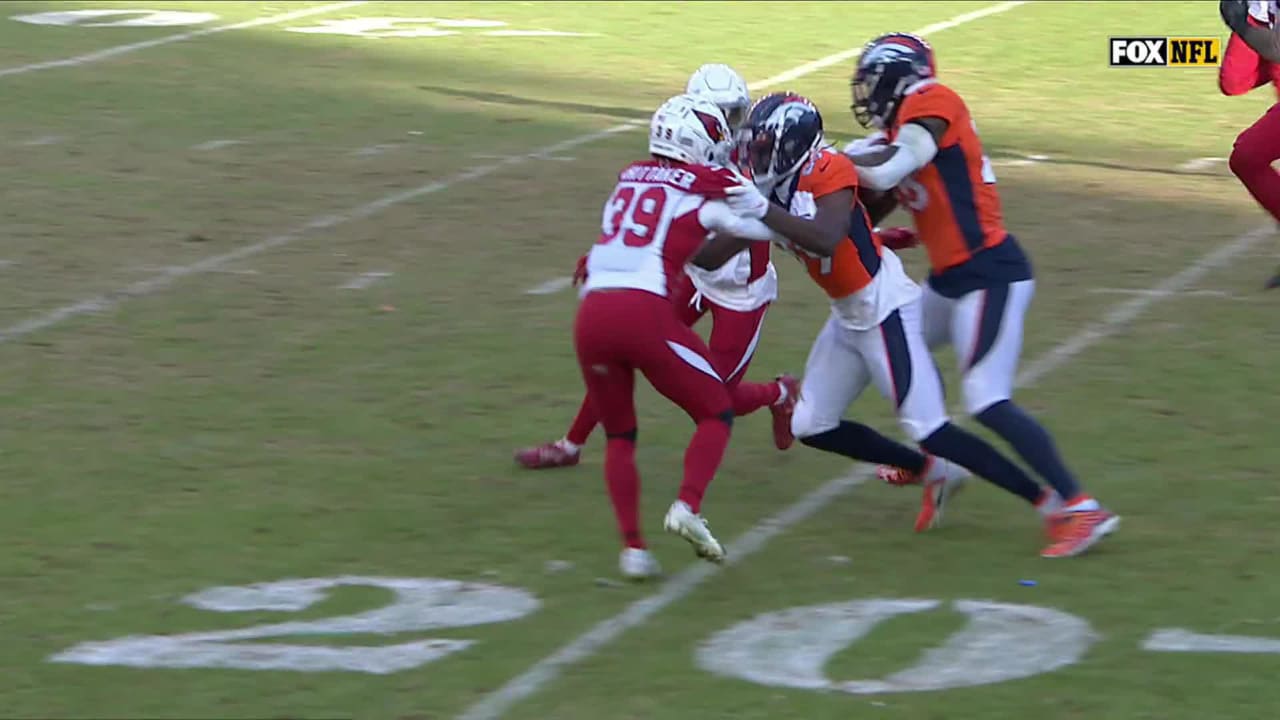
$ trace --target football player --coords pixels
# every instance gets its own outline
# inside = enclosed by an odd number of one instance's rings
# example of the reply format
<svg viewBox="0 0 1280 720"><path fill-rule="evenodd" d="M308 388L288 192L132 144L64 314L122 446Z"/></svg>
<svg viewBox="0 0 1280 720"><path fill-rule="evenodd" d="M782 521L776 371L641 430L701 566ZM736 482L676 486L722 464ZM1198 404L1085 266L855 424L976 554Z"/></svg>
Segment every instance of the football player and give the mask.
<svg viewBox="0 0 1280 720"><path fill-rule="evenodd" d="M1280 93L1280 65L1263 59L1241 36L1233 31L1230 36L1223 54L1219 72L1219 87L1222 94L1229 96L1242 95L1271 82ZM1275 0L1249 0L1247 22L1251 27L1269 28L1278 9Z"/></svg>
<svg viewBox="0 0 1280 720"><path fill-rule="evenodd" d="M684 323L691 326L709 312L714 322L709 341L712 364L728 386L736 415L745 415L767 406L773 415L775 445L783 450L791 444L790 417L798 392L798 381L786 375L766 384L743 380L757 346L768 307L777 296L777 273L771 261L769 243L753 243L718 269L708 271L690 265L686 276L673 279L672 301ZM732 131L737 132L751 103L746 83L729 65L709 64L701 66L689 79L686 92L710 100L722 110ZM598 413L585 396L565 436L556 441L516 451L515 460L525 468L540 469L574 466L580 461L580 451L598 422ZM580 282L586 269L581 262L574 281Z"/></svg>
<svg viewBox="0 0 1280 720"><path fill-rule="evenodd" d="M638 514L640 480L635 461L637 425L633 396L636 370L697 423L684 458L684 473L678 496L665 515L664 528L690 542L699 557L720 563L726 554L700 514L701 501L725 453L734 416L732 401L703 341L680 317L669 296L683 279L686 262L712 270L740 250L744 238L768 241L773 235L761 223L736 216L723 200L726 189L743 181L740 175L724 167L733 146L733 135L720 109L706 98L685 94L668 99L652 117L649 140L650 158L625 166L603 209L600 238L587 255L584 294L574 325L575 349L590 402L606 433L605 478L624 544L618 565L625 576L640 579L659 574L658 564L646 549Z"/></svg>
<svg viewBox="0 0 1280 720"><path fill-rule="evenodd" d="M1046 558L1081 554L1118 527L1119 519L1086 493L1061 458L1054 441L1042 425L1011 400L1026 314L1035 289L1031 265L1017 240L1005 229L995 177L967 107L957 93L937 80L933 50L921 37L893 32L869 42L860 57L852 83L853 110L858 122L882 135L848 148L863 184L876 191L896 190L896 197L912 214L918 239L925 246L932 268L923 299L925 337L931 347L950 340L963 376L962 389L966 410L1007 442L1051 488L1022 483L1010 489L1036 506L1046 518L1051 542L1041 553ZM882 467L882 477L896 485L916 482L916 472Z"/></svg>
<svg viewBox="0 0 1280 720"><path fill-rule="evenodd" d="M922 531L936 525L947 498L968 475L960 465L1004 487L1022 485L1023 492L1036 492L1036 484L987 443L949 422L940 378L921 332L920 287L908 277L898 257L882 243L859 199L859 178L850 159L823 144L823 123L818 109L805 98L789 93L775 93L759 100L750 112L738 157L748 163L754 185L730 189L730 206L747 216L761 218L806 267L809 275L830 299L831 311L807 359L799 401L792 418L792 432L805 445L855 459L902 468L927 488L915 530ZM922 453L888 438L863 423L842 419L846 409L871 384L894 405L904 431L928 453Z"/></svg>
<svg viewBox="0 0 1280 720"><path fill-rule="evenodd" d="M1280 223L1280 174L1271 166L1280 156L1280 103L1274 105L1252 125L1239 134L1229 157L1229 167L1255 199L1276 221ZM1233 34L1227 50L1237 39L1272 69L1280 65L1280 31L1270 2L1265 9L1244 0L1220 0L1220 13ZM1280 271L1276 272L1267 284L1268 288L1280 287ZM1222 72L1227 71L1227 58L1224 57ZM1259 74L1258 85L1266 81Z"/></svg>

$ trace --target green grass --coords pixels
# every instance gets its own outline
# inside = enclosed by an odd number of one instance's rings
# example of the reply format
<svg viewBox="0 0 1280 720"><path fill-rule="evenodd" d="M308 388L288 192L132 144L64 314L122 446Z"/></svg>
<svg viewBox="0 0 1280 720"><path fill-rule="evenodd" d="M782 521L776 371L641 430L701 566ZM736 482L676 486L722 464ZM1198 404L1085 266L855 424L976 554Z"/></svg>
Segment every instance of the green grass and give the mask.
<svg viewBox="0 0 1280 720"><path fill-rule="evenodd" d="M564 151L570 159L533 159L267 251L214 272L0 345L1 450L0 521L11 541L0 557L0 717L450 718L569 641L655 589L597 582L615 576L615 532L602 485L598 438L577 470L529 475L511 466L511 448L559 436L581 397L569 340L574 294L526 295L524 290L568 271L593 234L615 170L644 152L642 133L630 131ZM868 484L853 490L513 707L509 718L903 718L1265 720L1276 714L1275 655L1155 654L1139 646L1158 627L1278 638L1271 519L1278 506L1269 387L1277 361L1272 298L1257 290L1274 261L1267 243L1208 275L1189 292L1167 299L1020 395L1052 428L1073 468L1127 523L1097 555L1055 564L1037 558L1041 532L1031 512L984 486L965 492L938 533L911 534L916 494ZM727 61L755 80L861 43L878 32L934 24L986 3L375 3L291 23L220 33L75 67L4 77L5 229L0 271L0 327L302 225L479 166L645 115L704 61ZM995 158L1039 152L1053 161L997 168L1010 226L1031 252L1039 276L1024 356L1037 358L1131 298L1097 291L1149 288L1263 221L1251 200L1221 165L1195 176L1174 172L1187 159L1226 155L1235 133L1269 106L1270 89L1246 98L1220 98L1211 70L1111 70L1105 66L1108 35L1222 34L1211 3L1034 2L933 36L943 76L966 96ZM702 671L694 652L711 635L766 611L870 598L986 599L1056 608L1088 620L1099 637L1080 663L1029 679L952 690L867 696L767 687ZM391 674L101 667L47 661L82 641L221 630L365 612L392 600L386 589L346 587L304 610L219 613L181 605L180 598L209 587L341 575L448 578L528 589L542 606L513 621L388 635L273 638L273 644L382 645L436 637L477 642L439 661ZM781 455L768 442L768 417L743 418L705 509L721 538L733 538L847 468L846 462L800 447ZM673 573L692 560L683 542L660 535L659 515L674 491L688 425L647 388L640 404L646 523L657 555ZM965 624L952 610L891 619L829 660L832 680L873 679L904 669ZM783 289L750 374L799 371L827 308L795 263L778 258ZM581 38L360 38L285 31L333 19L385 16L500 19L515 27L595 33ZM0 67L39 62L185 31L181 28L45 28L0 19ZM822 108L832 138L851 137L846 62L793 82ZM209 4L225 24L288 11L294 3ZM869 394L850 413L886 429L896 427L885 402ZM364 291L336 289L356 273L395 272ZM100 5L19 2L5 14ZM244 143L206 152L191 146L220 138ZM145 8L206 9L206 3L151 3ZM950 388L956 387L950 353L938 355ZM917 275L921 254L904 253Z"/></svg>

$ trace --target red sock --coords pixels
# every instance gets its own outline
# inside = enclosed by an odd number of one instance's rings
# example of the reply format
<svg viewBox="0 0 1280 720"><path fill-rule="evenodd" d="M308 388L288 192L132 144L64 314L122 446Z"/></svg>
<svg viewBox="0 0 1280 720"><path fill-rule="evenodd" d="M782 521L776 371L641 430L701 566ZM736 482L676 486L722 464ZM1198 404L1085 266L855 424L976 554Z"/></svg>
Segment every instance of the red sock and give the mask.
<svg viewBox="0 0 1280 720"><path fill-rule="evenodd" d="M694 513L699 513L702 499L722 460L730 438L730 425L719 418L711 418L702 421L698 424L686 452L684 462L684 478L679 491L679 499L687 504Z"/></svg>
<svg viewBox="0 0 1280 720"><path fill-rule="evenodd" d="M1239 135L1229 159L1229 166L1259 204L1280 223L1280 176L1271 166L1272 162L1280 158L1280 103L1273 107L1254 124Z"/></svg>
<svg viewBox="0 0 1280 720"><path fill-rule="evenodd" d="M759 409L776 403L781 398L781 388L777 382L761 383L754 383L742 381L729 388L735 416L743 416L749 414Z"/></svg>
<svg viewBox="0 0 1280 720"><path fill-rule="evenodd" d="M598 416L588 397L584 396L581 406L566 435L566 440L571 443L580 446L585 444L589 436L598 422Z"/></svg>
<svg viewBox="0 0 1280 720"><path fill-rule="evenodd" d="M640 530L639 507L640 480L635 460L635 442L627 438L609 438L606 443L605 470L606 482L624 544L627 547L644 549L646 546Z"/></svg>

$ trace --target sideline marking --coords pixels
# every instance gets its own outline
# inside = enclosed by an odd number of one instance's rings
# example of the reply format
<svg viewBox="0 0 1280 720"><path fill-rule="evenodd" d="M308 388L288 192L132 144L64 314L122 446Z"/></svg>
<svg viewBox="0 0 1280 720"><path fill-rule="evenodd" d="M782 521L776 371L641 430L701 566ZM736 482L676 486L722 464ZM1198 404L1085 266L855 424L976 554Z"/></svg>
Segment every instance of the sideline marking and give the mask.
<svg viewBox="0 0 1280 720"><path fill-rule="evenodd" d="M228 31L274 24L319 14L339 11L365 4L366 0L354 0L299 10L279 15L265 17L229 25L215 27L175 34L149 40L106 48L101 50L68 58L40 62L0 69L0 77L24 74L37 71L62 67L73 67L92 63L141 50Z"/></svg>

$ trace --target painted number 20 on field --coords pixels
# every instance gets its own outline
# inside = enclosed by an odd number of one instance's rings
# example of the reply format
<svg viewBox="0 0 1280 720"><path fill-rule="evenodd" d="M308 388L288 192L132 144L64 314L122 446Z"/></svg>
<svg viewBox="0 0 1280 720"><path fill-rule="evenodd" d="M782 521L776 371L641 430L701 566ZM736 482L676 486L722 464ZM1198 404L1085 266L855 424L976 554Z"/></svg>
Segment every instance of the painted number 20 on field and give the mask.
<svg viewBox="0 0 1280 720"><path fill-rule="evenodd" d="M181 598L182 603L200 609L224 613L259 611L300 612L324 600L336 588L358 586L390 591L393 600L382 607L351 615L271 623L238 629L163 635L131 635L113 640L84 642L50 657L50 662L147 668L213 668L310 672L337 671L386 674L417 668L468 650L478 641L462 638L422 638L379 646L295 644L259 641L292 637L419 633L520 620L541 606L537 598L521 588L437 578L341 576L324 578L290 579L244 586L213 587ZM1086 620L1053 608L959 599L950 606L968 619L964 627L929 650L911 667L873 679L833 680L823 670L829 659L891 618L942 609L944 602L931 599L863 599L846 602L789 608L761 614L710 636L696 651L696 663L710 672L769 686L866 694L931 691L1002 682L1049 672L1080 661L1097 637ZM1280 653L1280 641L1265 638L1201 635L1178 628L1154 632L1143 646L1148 651Z"/></svg>

